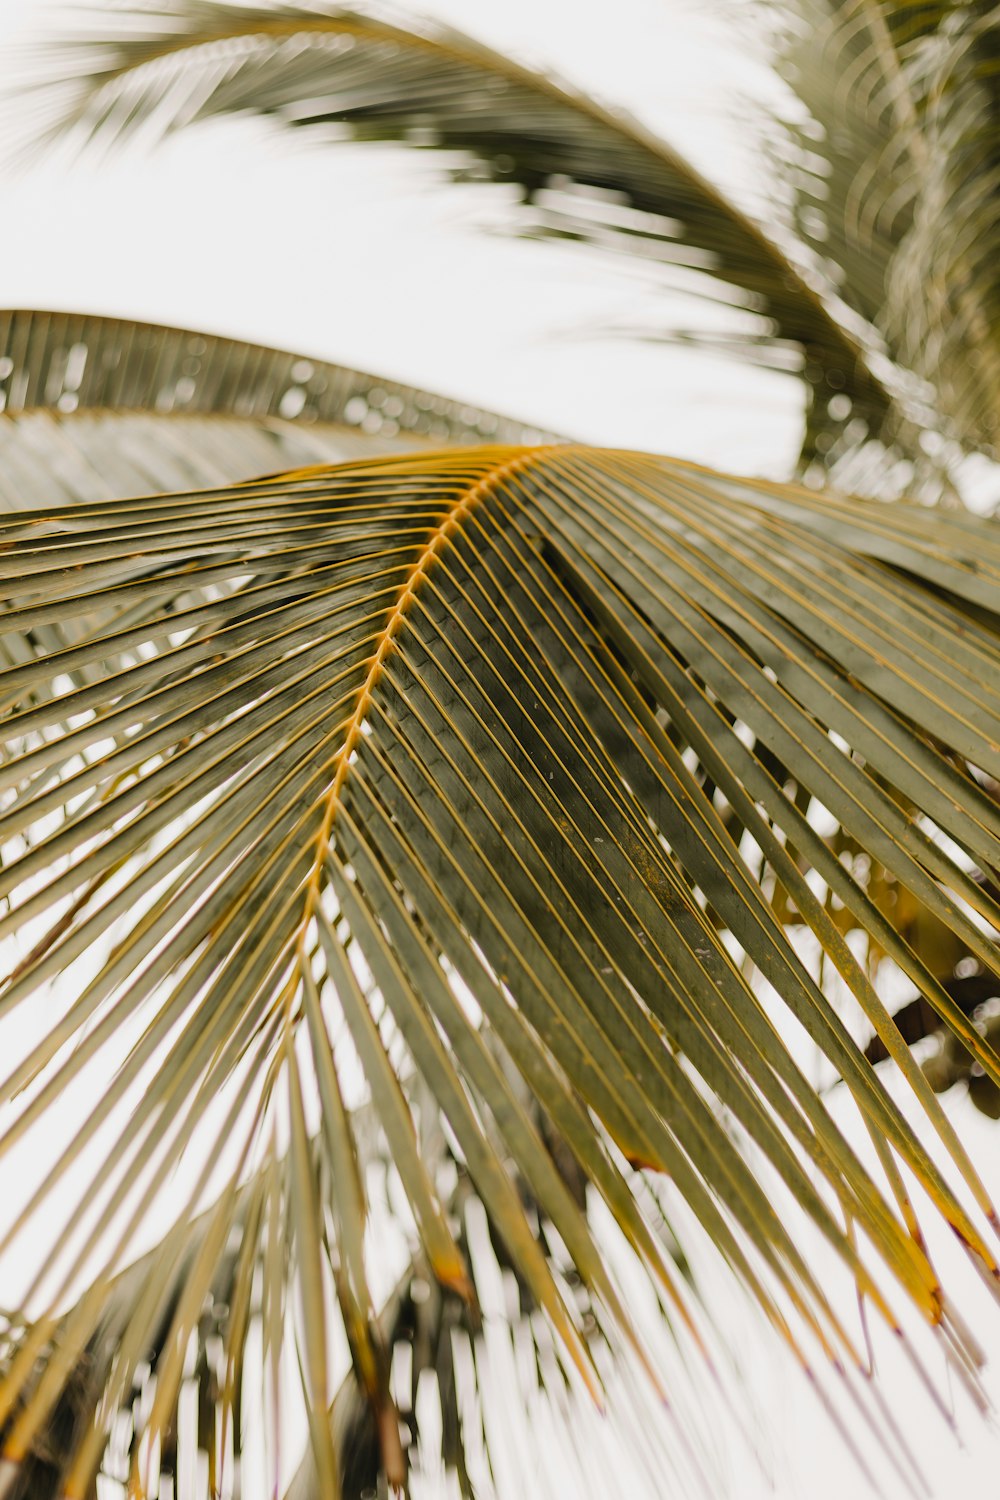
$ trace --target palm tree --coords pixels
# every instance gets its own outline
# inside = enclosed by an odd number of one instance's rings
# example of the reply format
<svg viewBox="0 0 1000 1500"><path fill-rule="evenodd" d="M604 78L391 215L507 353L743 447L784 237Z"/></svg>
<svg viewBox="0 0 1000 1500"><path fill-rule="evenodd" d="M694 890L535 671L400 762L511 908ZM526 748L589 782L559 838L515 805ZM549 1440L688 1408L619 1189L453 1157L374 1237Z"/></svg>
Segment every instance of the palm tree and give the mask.
<svg viewBox="0 0 1000 1500"><path fill-rule="evenodd" d="M551 1403L645 1360L646 1398L659 1377L615 1269L625 1252L649 1277L679 1349L696 1360L716 1341L690 1265L706 1241L809 1373L824 1358L865 1412L867 1311L911 1346L901 1307L919 1314L974 1393L976 1345L941 1285L920 1224L927 1198L995 1290L997 1213L936 1092L959 1074L994 1113L1000 1061L987 1033L1000 918L1000 548L993 523L961 509L845 497L838 486L953 495L970 455L994 456L993 20L986 8L804 1L766 8L780 60L810 113L802 178L783 179L798 249L744 214L642 127L449 31L320 7L175 3L69 47L38 130L114 138L149 120L171 129L215 113L259 111L300 127L446 150L451 172L519 183L521 229L666 257L724 287L760 320L741 343L751 358L798 363L812 393L799 476L831 488L738 479L658 456L597 450L362 373L196 333L66 314L2 314L2 700L7 717L0 934L20 945L0 997L5 1016L58 981L57 1015L4 1070L10 1152L96 1077L102 1093L1 1237L5 1248L53 1215L60 1225L4 1336L0 1494L91 1496L99 1474L144 1495L203 1455L208 1494L235 1494L243 1439L263 1426L276 1469L291 1407L308 1429L308 1454L286 1492L297 1499L405 1485L411 1453L430 1450L417 1386L431 1374L442 1457L466 1493L511 1432L482 1419L497 1378L479 1320L498 1266L517 1296L507 1315ZM799 1037L817 1049L871 1141L864 1160L803 1065ZM809 1258L813 1236L829 1243L862 1305L861 1338ZM926 1120L918 1131L873 1063L890 1058ZM908 1046L934 1026L951 1040L926 1075ZM882 991L889 972L917 996L898 1025ZM951 236L930 230L942 202L976 205ZM679 1485L698 1473L702 1456L674 1442ZM801 40L803 20L824 34L823 64Z"/></svg>

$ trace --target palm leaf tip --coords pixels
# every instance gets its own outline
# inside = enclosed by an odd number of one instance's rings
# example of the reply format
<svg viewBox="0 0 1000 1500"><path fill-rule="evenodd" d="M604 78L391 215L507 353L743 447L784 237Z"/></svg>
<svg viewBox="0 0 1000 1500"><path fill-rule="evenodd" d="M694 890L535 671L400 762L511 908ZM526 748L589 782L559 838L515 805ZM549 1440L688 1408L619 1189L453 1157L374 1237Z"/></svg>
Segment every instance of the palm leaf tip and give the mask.
<svg viewBox="0 0 1000 1500"><path fill-rule="evenodd" d="M811 1346L861 1367L857 1342L790 1225L803 1217L894 1329L893 1288L958 1341L904 1183L914 1177L993 1281L998 1271L983 1225L996 1217L975 1169L880 998L866 953L905 975L995 1082L1000 1060L933 971L891 926L871 884L876 869L982 966L994 969L1000 817L982 778L998 776L1000 552L988 523L727 478L666 459L563 445L449 449L315 468L222 489L19 511L0 527L6 632L28 648L0 677L10 755L2 767L3 936L24 933L25 959L0 998L8 1015L57 975L71 983L56 1024L7 1075L4 1092L23 1101L5 1147L31 1131L91 1059L118 1060L113 1082L8 1233L47 1210L90 1141L130 1110L114 1166L79 1192L84 1245L63 1235L26 1298L55 1317L111 1230L122 1255L182 1154L196 1180L164 1266L186 1251L179 1283L149 1279L118 1324L103 1411L118 1410L155 1328L167 1331L151 1421L168 1431L184 1359L242 1215L254 1214L236 1272L244 1301L257 1286L265 1367L278 1370L293 1328L319 1475L336 1473L325 1420L336 1341L347 1337L363 1381L383 1392L365 1227L370 1210L355 1106L365 1099L431 1276L467 1289L469 1268L445 1185L461 1167L532 1304L545 1312L579 1381L599 1387L570 1272L621 1345L643 1347L584 1206L599 1197L689 1340L703 1324L630 1161L648 1164L807 1364ZM797 949L794 928L809 930L906 1078L952 1162L940 1169ZM877 1166L863 1162L794 1057L753 976L762 975L849 1093L873 1142ZM22 1454L60 1399L56 1372L36 1384L45 1318L11 1356L0 1393ZM100 1282L61 1326L59 1365L67 1379L109 1305ZM93 1428L65 1457L73 1484L97 1472L107 1432ZM818 807L868 856L866 873L817 832ZM75 620L73 644L39 651L34 630ZM238 1364L243 1325L234 1318L219 1355ZM196 1218L221 1170L225 1182L206 1217Z"/></svg>

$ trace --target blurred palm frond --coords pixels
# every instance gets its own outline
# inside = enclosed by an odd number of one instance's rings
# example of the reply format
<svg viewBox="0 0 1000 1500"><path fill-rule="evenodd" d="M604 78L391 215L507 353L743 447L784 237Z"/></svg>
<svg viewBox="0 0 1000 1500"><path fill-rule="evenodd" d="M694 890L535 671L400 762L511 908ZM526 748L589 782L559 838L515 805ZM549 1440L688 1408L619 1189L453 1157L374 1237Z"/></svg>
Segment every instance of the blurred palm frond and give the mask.
<svg viewBox="0 0 1000 1500"><path fill-rule="evenodd" d="M530 70L450 28L387 12L317 4L242 5L177 0L151 7L126 6L60 45L43 48L36 70L41 82L18 101L19 118L35 119L35 143L72 139L112 144L135 135L153 138L215 116L257 114L340 141L391 142L440 154L452 178L508 185L508 216L514 229L538 237L580 241L658 264L686 290L712 291L753 317L734 324L731 347L782 369L797 365L811 396L805 456L822 458L827 438L845 425L828 403L839 394L850 399L852 419L877 436L912 447L916 440L910 392L859 319L852 328L831 304L832 287L814 264L810 270L796 260L794 243L774 239L683 157L620 109L611 109L545 73Z"/></svg>

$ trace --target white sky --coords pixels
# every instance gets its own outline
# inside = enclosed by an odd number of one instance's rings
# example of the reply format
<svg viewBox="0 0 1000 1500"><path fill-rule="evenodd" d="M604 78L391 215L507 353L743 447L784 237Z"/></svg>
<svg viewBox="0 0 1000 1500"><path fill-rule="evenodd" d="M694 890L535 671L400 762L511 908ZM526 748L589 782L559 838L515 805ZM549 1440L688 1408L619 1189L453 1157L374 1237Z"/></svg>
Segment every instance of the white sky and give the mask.
<svg viewBox="0 0 1000 1500"><path fill-rule="evenodd" d="M43 163L19 177L0 176L0 305L55 307L172 322L299 350L443 391L586 439L663 450L725 468L781 475L795 452L800 397L794 384L690 352L608 339L598 331L611 322L668 321L670 305L631 269L574 250L509 242L476 226L495 218L496 199L478 189L448 190L435 186L433 161L388 149L315 147L282 141L253 123L217 123L180 137L150 155L136 151L72 164ZM735 49L721 50L702 17L676 0L588 0L430 0L421 8L529 61L548 64L664 131L718 178L746 187L754 168L726 114L737 88L768 87L757 68ZM754 1329L732 1310L734 1334L751 1372L763 1446L774 1455L775 1488L749 1468L733 1479L734 1500L773 1494L781 1500L831 1500L871 1494L791 1371L756 1346ZM999 1450L994 1430L966 1414L966 1450L958 1450L939 1421L919 1419L915 1442L936 1499L998 1493ZM43 0L0 0L0 85L13 72L12 42L27 27L57 33ZM1000 1194L999 1133L960 1100L954 1108L995 1191ZM1000 1318L960 1269L957 1280L986 1345L1000 1364ZM905 1410L918 1395L905 1376L886 1392ZM909 1493L888 1480L884 1492L893 1500Z"/></svg>

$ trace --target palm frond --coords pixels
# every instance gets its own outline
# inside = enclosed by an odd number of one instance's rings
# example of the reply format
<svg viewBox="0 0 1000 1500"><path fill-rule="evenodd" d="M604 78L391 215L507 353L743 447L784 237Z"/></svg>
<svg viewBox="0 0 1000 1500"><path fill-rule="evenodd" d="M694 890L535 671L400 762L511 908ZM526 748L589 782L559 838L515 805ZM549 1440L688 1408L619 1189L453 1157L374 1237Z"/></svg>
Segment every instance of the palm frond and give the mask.
<svg viewBox="0 0 1000 1500"><path fill-rule="evenodd" d="M564 446L479 447L382 457L192 493L19 510L0 526L5 629L15 639L107 609L120 620L0 673L9 751L3 766L1 933L23 951L0 996L7 1015L63 975L60 1017L8 1072L3 1095L20 1102L0 1150L23 1140L87 1065L114 1064L112 1083L2 1240L60 1208L67 1224L25 1298L43 1335L98 1250L114 1272L182 1154L194 1179L181 1224L218 1188L178 1293L137 1465L151 1467L251 1169L291 1162L288 1192L270 1191L261 1229L263 1360L278 1369L291 1302L316 1466L329 1482L339 1463L326 1420L336 1294L363 1373L369 1268L351 1103L370 1097L434 1279L464 1297L471 1281L427 1136L444 1133L534 1304L544 1312L584 1385L600 1385L566 1276L570 1271L623 1343L643 1347L569 1177L545 1143L559 1138L696 1345L698 1317L642 1196L644 1178L658 1173L807 1367L818 1349L864 1370L854 1339L791 1226L800 1212L894 1330L893 1282L952 1347L961 1342L904 1186L911 1173L994 1286L999 1270L983 1231L998 1220L973 1166L829 905L851 912L855 932L912 982L995 1083L999 1058L819 829L826 814L981 966L996 971L1000 813L989 789L1000 772L1000 546L990 523L903 506L885 508L722 476L666 459ZM901 1070L954 1165L951 1183L874 1070L778 915L790 902ZM88 1300L35 1389L38 1345L26 1340L0 1384L0 1421L22 1403L6 1457L22 1459L97 1325L101 1299ZM895 1205L849 1143L788 1046L785 1027L800 1027L826 1057L868 1129ZM110 1411L128 1388L162 1307L163 1285L152 1277L117 1346ZM70 1171L124 1111L129 1118L114 1154L69 1198ZM100 1464L104 1433L93 1428L64 1464L78 1488Z"/></svg>
<svg viewBox="0 0 1000 1500"><path fill-rule="evenodd" d="M192 331L97 316L24 310L0 311L0 507L14 511L29 497L32 505L113 499L120 495L185 490L237 482L257 475L432 444L547 441L551 434L463 403L319 360ZM39 623L32 635L33 649L56 653L85 633L109 629L116 618L95 601L94 610L80 621ZM10 634L0 642L0 662L18 663L31 648Z"/></svg>
<svg viewBox="0 0 1000 1500"><path fill-rule="evenodd" d="M779 27L778 70L808 111L809 121L789 127L800 153L787 178L795 185L796 230L823 260L843 299L873 326L882 323L889 289L891 264L900 241L912 224L913 200L920 187L914 161L923 151L921 131L905 70L912 44L935 29L940 19L940 7L896 5L879 0L845 3L841 0L765 0L760 12Z"/></svg>
<svg viewBox="0 0 1000 1500"><path fill-rule="evenodd" d="M1000 342L997 335L1000 283L997 267L1000 231L996 186L1000 162L1000 90L997 80L1000 51L1000 20L994 7L979 3L963 7L941 6L938 29L913 49L910 71L926 149L913 162L919 181L911 230L901 244L887 306L886 324L907 362L934 385L940 405L963 444L1000 456Z"/></svg>
<svg viewBox="0 0 1000 1500"><path fill-rule="evenodd" d="M778 68L808 112L808 121L789 127L798 151L794 166L787 165L787 140L780 150L779 171L793 187L797 231L823 264L842 298L884 336L891 358L922 381L944 438L996 458L1000 360L997 343L996 84L997 18L992 5L901 4L893 0L781 0L760 8L779 27Z"/></svg>
<svg viewBox="0 0 1000 1500"><path fill-rule="evenodd" d="M427 391L317 359L190 330L87 314L0 309L0 433L10 477L1 494L5 507L18 505L27 493L55 502L116 497L134 483L151 490L235 480L274 469L390 451L401 446L545 441L547 435L536 428ZM126 428L125 417L171 418ZM54 485L51 495L37 496L37 485Z"/></svg>
<svg viewBox="0 0 1000 1500"><path fill-rule="evenodd" d="M127 7L76 40L44 54L45 104L39 104L39 137L116 141L134 133L161 134L216 115L255 113L340 138L432 149L449 158L452 176L518 187L524 202L509 206L516 226L533 235L578 240L655 260L682 273L683 285L725 286L727 299L758 316L745 344L755 360L772 347L784 369L791 351L799 360L825 430L830 427L829 398L842 392L851 399L854 417L880 433L886 422L905 427L908 400L861 327L853 331L827 307L823 277L806 275L791 256L670 147L619 110L610 110L545 74L530 71L455 31L407 18L326 5L240 5L179 0L150 8Z"/></svg>
<svg viewBox="0 0 1000 1500"><path fill-rule="evenodd" d="M578 1405L544 1323L522 1284L504 1310L511 1344L484 1336L484 1318L495 1324L498 1287L516 1275L461 1166L446 1149L455 1184L446 1206L470 1270L472 1295L462 1296L429 1278L419 1246L375 1309L351 1302L348 1271L329 1244L343 1323L333 1364L341 1380L327 1417L340 1468L340 1491L347 1500L358 1500L389 1477L405 1481L410 1472L433 1474L442 1463L467 1497L482 1492L510 1460L496 1445L510 1445L511 1423L487 1407L490 1392L528 1355L535 1367L531 1405L545 1411L547 1431L569 1423ZM34 1350L34 1367L0 1437L9 1439L66 1346L78 1348L80 1320L91 1329L71 1368L62 1368L60 1393L30 1438L23 1459L0 1461L5 1500L61 1500L66 1456L84 1441L95 1422L103 1447L98 1476L106 1482L126 1483L148 1431L139 1414L150 1407L169 1360L172 1319L213 1216L213 1208L182 1225L120 1274L89 1288L77 1304L46 1329L10 1315L0 1339L0 1374L8 1373L29 1342ZM232 1212L230 1237L218 1258L185 1361L185 1376L160 1431L159 1479L180 1486L184 1474L203 1464L210 1494L239 1493L260 1452L255 1390L260 1384L266 1224L274 1202L284 1214L292 1196L292 1160L287 1155L266 1163L241 1186ZM393 1178L370 1111L362 1106L349 1123L367 1193L375 1198ZM309 1450L285 1490L290 1500L326 1500L331 1495ZM584 1287L571 1284L595 1357L609 1356L611 1345ZM122 1335L138 1318L146 1342L129 1380L119 1380L116 1364ZM314 1139L309 1142L310 1168L319 1192L329 1200L343 1185L326 1181L323 1151ZM636 1390L619 1441L632 1444L644 1406ZM542 1447L527 1421L515 1436L525 1452ZM678 1462L657 1448L655 1431L646 1438L662 1472ZM161 1295L155 1316L142 1300L151 1282ZM195 1395L197 1421L184 1422L180 1406ZM582 1479L580 1494L591 1492L591 1483Z"/></svg>

